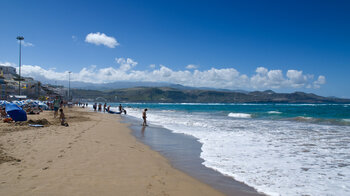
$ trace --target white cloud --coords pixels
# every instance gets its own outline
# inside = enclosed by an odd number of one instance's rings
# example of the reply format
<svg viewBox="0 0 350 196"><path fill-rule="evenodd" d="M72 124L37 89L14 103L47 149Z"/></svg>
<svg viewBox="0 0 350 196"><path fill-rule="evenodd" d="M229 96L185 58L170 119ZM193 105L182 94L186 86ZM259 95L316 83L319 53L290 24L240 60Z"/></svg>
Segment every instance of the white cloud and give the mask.
<svg viewBox="0 0 350 196"><path fill-rule="evenodd" d="M107 35L103 33L98 32L96 33L89 33L86 37L85 42L90 43L97 45L104 45L110 48L114 48L119 45L119 44L115 38L113 37L107 36Z"/></svg>
<svg viewBox="0 0 350 196"><path fill-rule="evenodd" d="M152 69L153 69L157 66L155 64L151 64L148 66Z"/></svg>
<svg viewBox="0 0 350 196"><path fill-rule="evenodd" d="M43 78L57 80L67 80L68 78L68 71L62 72L56 72L54 68L52 69L45 69L37 65L22 65L21 71L23 76L27 76L35 78Z"/></svg>
<svg viewBox="0 0 350 196"><path fill-rule="evenodd" d="M277 89L282 87L285 86L286 82L286 79L285 79L281 70L269 70L263 67L258 67L256 70L256 74L251 77L250 79L250 83L253 88L257 89L261 88L263 89L268 88L272 88Z"/></svg>
<svg viewBox="0 0 350 196"><path fill-rule="evenodd" d="M260 89L275 88L273 89L284 88L304 88L302 87L311 88L313 88L311 87L317 88L322 84L316 81L312 82L314 76L309 74L304 76L303 71L295 70L288 70L286 74L286 79L284 76L282 72L282 70L269 70L263 67L259 67L256 69L256 73L255 75L251 77L251 85L253 88ZM320 81L321 83L324 78L324 85L325 81L325 80L324 76L319 76L321 77Z"/></svg>
<svg viewBox="0 0 350 196"><path fill-rule="evenodd" d="M136 66L138 63L130 58L124 59L126 58L115 58L115 61L119 64L120 64L119 70L120 69L121 71L125 71L124 72L129 70Z"/></svg>
<svg viewBox="0 0 350 196"><path fill-rule="evenodd" d="M197 69L198 66L193 64L190 64L186 66L186 69Z"/></svg>
<svg viewBox="0 0 350 196"><path fill-rule="evenodd" d="M326 77L321 75L315 81L312 75L305 75L301 70L288 70L284 75L282 70L269 70L264 67L258 67L253 75L249 76L240 72L233 68L225 68L221 69L213 68L206 70L180 70L176 71L164 65L160 65L159 68L151 70L137 70L133 69L139 64L131 58L116 58L117 67L111 67L99 68L95 65L81 69L79 72L73 72L71 75L71 81L76 81L96 83L105 83L119 81L164 82L196 87L208 87L234 89L253 89L262 90L266 89L297 88L319 88L326 83ZM22 72L24 76L30 76L36 78L44 78L52 80L68 80L68 71L63 72L59 72L54 69L45 69L37 65L22 65ZM15 66L15 64L6 62L7 63L1 63L10 66Z"/></svg>
<svg viewBox="0 0 350 196"><path fill-rule="evenodd" d="M0 62L1 67L2 66L7 66L16 67L18 66L14 63L8 62Z"/></svg>
<svg viewBox="0 0 350 196"><path fill-rule="evenodd" d="M73 35L72 34L72 39L73 41L77 41L77 36Z"/></svg>
<svg viewBox="0 0 350 196"><path fill-rule="evenodd" d="M325 84L326 82L326 80L325 76L321 75L320 75L317 80L313 82L313 87L317 89L321 87L321 85Z"/></svg>

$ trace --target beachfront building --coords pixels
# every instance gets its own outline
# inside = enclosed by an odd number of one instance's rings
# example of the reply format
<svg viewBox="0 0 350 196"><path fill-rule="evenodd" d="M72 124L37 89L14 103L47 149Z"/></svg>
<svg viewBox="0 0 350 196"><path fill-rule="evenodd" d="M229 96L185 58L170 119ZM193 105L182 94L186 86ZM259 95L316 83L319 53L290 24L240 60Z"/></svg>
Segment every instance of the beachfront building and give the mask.
<svg viewBox="0 0 350 196"><path fill-rule="evenodd" d="M47 95L50 99L54 99L57 96L63 97L67 97L67 88L63 87L65 86L60 86L56 85L44 84L46 85L42 85L41 88L45 91L46 97Z"/></svg>
<svg viewBox="0 0 350 196"><path fill-rule="evenodd" d="M15 75L16 73L16 68L8 66L2 65L0 63L0 75L5 74L10 74Z"/></svg>
<svg viewBox="0 0 350 196"><path fill-rule="evenodd" d="M5 79L0 77L0 98L1 100L5 100L8 99L9 95L14 94L15 90L14 86L8 85L5 80Z"/></svg>
<svg viewBox="0 0 350 196"><path fill-rule="evenodd" d="M19 76L16 72L16 68L8 66L0 65L0 98L3 99L8 99L11 95L13 96L18 94L19 82L18 80L17 80ZM39 97L42 90L41 89L40 82L37 81L30 77L23 77L22 79L21 86L20 86L22 94L27 96L31 98L37 98Z"/></svg>
<svg viewBox="0 0 350 196"><path fill-rule="evenodd" d="M67 97L67 93L68 89L62 86L52 85L42 85L41 82L37 81L30 77L21 77L22 79L20 86L21 90L21 94L30 98L36 99L42 96L53 98L56 96ZM16 68L4 65L0 65L0 99L7 99L11 96L13 97L18 94L19 90L19 82L18 80L19 76L16 72Z"/></svg>

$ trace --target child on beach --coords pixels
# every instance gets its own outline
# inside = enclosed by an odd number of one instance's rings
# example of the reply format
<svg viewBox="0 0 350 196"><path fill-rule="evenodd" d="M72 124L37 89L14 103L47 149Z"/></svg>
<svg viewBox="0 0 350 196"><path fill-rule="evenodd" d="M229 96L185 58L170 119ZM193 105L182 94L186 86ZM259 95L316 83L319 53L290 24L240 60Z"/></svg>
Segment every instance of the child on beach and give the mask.
<svg viewBox="0 0 350 196"><path fill-rule="evenodd" d="M147 115L146 117L147 108L145 109L144 110L142 114L143 122L143 126L148 126L146 121Z"/></svg>
<svg viewBox="0 0 350 196"><path fill-rule="evenodd" d="M62 127L63 126L67 126L65 127L69 126L67 122L65 120L65 116L63 112L63 110L61 107L60 112L60 119Z"/></svg>
<svg viewBox="0 0 350 196"><path fill-rule="evenodd" d="M5 108L1 108L1 113L0 111L1 115L0 113L1 117L2 118L6 118L7 116L7 114Z"/></svg>

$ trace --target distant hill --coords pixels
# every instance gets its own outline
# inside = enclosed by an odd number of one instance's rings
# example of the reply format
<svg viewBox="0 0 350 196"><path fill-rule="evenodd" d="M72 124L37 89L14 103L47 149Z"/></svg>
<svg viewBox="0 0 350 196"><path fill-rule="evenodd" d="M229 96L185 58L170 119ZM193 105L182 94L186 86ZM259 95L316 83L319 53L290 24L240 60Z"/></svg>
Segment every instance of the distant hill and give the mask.
<svg viewBox="0 0 350 196"><path fill-rule="evenodd" d="M343 99L332 97L324 97L309 93L300 92L288 93L276 93L270 90L265 91L243 92L237 92L217 90L186 89L173 88L169 87L133 87L135 88L130 88L110 90L96 90L74 89L72 91L73 97L79 99L95 99L98 97L102 97L111 102L115 101L122 102L152 102L175 103L175 102L182 103L350 103L350 99Z"/></svg>
<svg viewBox="0 0 350 196"><path fill-rule="evenodd" d="M209 90L218 91L237 92L248 93L248 91L240 90L219 89L215 88L203 87L194 87L184 86L179 84L175 84L163 82L134 82L122 81L107 83L91 83L81 82L71 81L70 83L70 87L72 88L90 90L111 90L118 89L133 88L142 86L143 87L166 87L173 88L181 90ZM50 80L49 80L45 78L40 78L40 81L43 83L55 85L61 85L65 87L68 87L68 81L56 80L58 81Z"/></svg>

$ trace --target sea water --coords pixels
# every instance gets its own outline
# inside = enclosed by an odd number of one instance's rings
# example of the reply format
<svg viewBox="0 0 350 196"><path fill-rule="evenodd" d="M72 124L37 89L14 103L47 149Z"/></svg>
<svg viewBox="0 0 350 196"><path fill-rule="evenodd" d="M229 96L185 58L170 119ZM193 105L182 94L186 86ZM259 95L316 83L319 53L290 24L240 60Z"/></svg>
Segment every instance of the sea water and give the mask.
<svg viewBox="0 0 350 196"><path fill-rule="evenodd" d="M171 104L161 103L155 104L137 103L123 103L129 115L141 119L143 108L148 108L147 119L150 124L158 125L177 133L187 134L196 137L202 144L201 157L205 166L253 187L259 192L271 195L350 195L350 109L349 104L192 104L188 103ZM114 103L112 108L116 108L120 104Z"/></svg>

